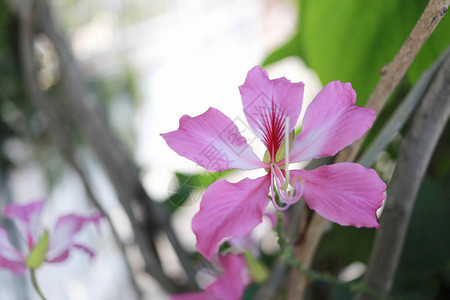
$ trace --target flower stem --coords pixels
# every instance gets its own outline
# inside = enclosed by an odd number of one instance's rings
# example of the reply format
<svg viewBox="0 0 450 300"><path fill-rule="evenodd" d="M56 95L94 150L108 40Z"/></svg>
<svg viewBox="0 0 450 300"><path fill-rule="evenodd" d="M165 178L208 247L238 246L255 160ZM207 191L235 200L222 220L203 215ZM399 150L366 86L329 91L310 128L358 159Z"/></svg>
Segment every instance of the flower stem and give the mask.
<svg viewBox="0 0 450 300"><path fill-rule="evenodd" d="M41 298L42 300L46 300L46 299L42 293L38 285L35 274L35 269L30 269L31 277L32 282L33 286L38 294Z"/></svg>

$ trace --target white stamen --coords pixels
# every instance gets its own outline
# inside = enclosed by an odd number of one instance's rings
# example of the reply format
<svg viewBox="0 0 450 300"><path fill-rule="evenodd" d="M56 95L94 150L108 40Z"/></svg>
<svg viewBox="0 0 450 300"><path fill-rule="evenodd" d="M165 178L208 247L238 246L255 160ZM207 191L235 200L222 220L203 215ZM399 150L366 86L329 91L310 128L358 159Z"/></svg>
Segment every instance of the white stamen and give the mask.
<svg viewBox="0 0 450 300"><path fill-rule="evenodd" d="M285 203L287 204L283 206L279 206L275 198L275 194L274 177L276 176L274 170L273 164L270 165L271 169L271 197L272 202L276 209L280 211L284 211L288 209L290 205L290 204Z"/></svg>
<svg viewBox="0 0 450 300"><path fill-rule="evenodd" d="M286 177L285 175L286 181L289 185L289 149L289 118L287 115L286 119L285 128L285 171Z"/></svg>

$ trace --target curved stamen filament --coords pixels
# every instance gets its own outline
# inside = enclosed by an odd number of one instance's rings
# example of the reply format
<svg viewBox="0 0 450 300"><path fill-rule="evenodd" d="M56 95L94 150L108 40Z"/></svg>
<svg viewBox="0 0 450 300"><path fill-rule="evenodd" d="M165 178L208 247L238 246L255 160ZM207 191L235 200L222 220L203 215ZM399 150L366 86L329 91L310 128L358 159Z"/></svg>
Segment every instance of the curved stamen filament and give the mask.
<svg viewBox="0 0 450 300"><path fill-rule="evenodd" d="M280 200L284 203L288 205L290 205L294 204L299 201L302 195L302 192L296 191L295 191L294 195L291 195L287 192L282 190L282 192L278 194L280 194ZM280 191L279 188L278 190ZM278 189L278 186L277 187Z"/></svg>
<svg viewBox="0 0 450 300"><path fill-rule="evenodd" d="M290 194L284 186L281 186L282 183L285 182L285 186L289 186L289 184L286 179L282 177L282 173L278 166L276 164L274 167L274 173L276 177L275 180L275 184L280 197L280 199L283 203L291 205L292 204L296 203L301 197L303 193L303 186L302 182L300 182L300 186L295 185L295 190L294 195L290 195ZM279 177L279 174L281 174L281 177Z"/></svg>
<svg viewBox="0 0 450 300"><path fill-rule="evenodd" d="M284 206L279 206L276 200L275 196L274 179L274 173L273 164L270 165L271 169L271 197L272 202L276 209L280 211L284 211L288 209L290 205L291 204L287 204Z"/></svg>
<svg viewBox="0 0 450 300"><path fill-rule="evenodd" d="M285 189L284 186L288 184L283 175L281 170L278 165L274 164L272 164L273 166L273 170L274 174L279 181L281 182L282 188L284 188L286 191L287 185Z"/></svg>
<svg viewBox="0 0 450 300"><path fill-rule="evenodd" d="M299 201L303 194L303 182L300 180L295 182L294 185L295 185L293 194L286 189L291 186L287 180L284 176L279 166L275 164L271 164L270 167L272 173L271 178L272 199L276 199L274 197L275 186L276 187L280 201L286 205L281 207L275 202L277 201L272 200L276 208L280 210L285 210L291 205Z"/></svg>

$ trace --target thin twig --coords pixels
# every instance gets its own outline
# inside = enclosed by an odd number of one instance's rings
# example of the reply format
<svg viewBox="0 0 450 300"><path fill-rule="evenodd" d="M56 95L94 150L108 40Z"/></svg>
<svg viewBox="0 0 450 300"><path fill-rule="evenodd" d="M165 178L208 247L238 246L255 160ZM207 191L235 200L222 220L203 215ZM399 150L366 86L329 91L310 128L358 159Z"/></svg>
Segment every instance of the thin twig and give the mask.
<svg viewBox="0 0 450 300"><path fill-rule="evenodd" d="M63 157L68 163L78 174L82 181L89 199L99 211L103 214L110 226L114 239L123 253L124 260L129 272L130 280L139 298L141 293L133 275L130 263L126 254L125 247L119 236L117 231L110 218L94 195L84 175L75 158L74 148L69 138L69 130L67 127L67 123L62 120L52 103L55 103L44 92L39 89L36 79L36 73L32 47L33 36L32 23L32 19L21 20L20 31L20 45L22 57L22 62L23 72L25 76L25 82L30 99L36 107L43 115L48 123L47 128L55 146Z"/></svg>
<svg viewBox="0 0 450 300"><path fill-rule="evenodd" d="M409 221L420 185L440 136L444 129L450 114L450 56L446 61L434 79L424 98L402 143L398 160L388 190L389 198L383 211L380 224L381 226L376 235L364 282L383 293L388 294L391 288L405 238ZM359 300L366 299L373 299L371 296L360 292L355 299Z"/></svg>
<svg viewBox="0 0 450 300"><path fill-rule="evenodd" d="M387 67L383 69L382 76L366 105L366 106L374 109L378 115L397 86L401 79L406 73L415 57L421 48L448 10L450 0L430 0L424 11L408 37L391 63ZM314 214L313 219L306 232L305 238L296 250L296 258L300 261L308 268L311 264L316 250L326 227L329 221L322 217L318 214ZM288 291L288 300L294 300L302 299L307 283L307 278L303 276L300 272L293 270L290 275L291 280ZM337 157L336 162L350 161L354 161L365 137L365 136L356 141L350 146L340 152Z"/></svg>
<svg viewBox="0 0 450 300"><path fill-rule="evenodd" d="M114 136L100 112L95 102L85 88L75 61L66 42L57 29L47 0L26 0L23 6L16 5L14 0L6 0L20 18L21 28L27 28L26 46L28 50L27 54L21 53L23 62L26 67L24 74L28 81L34 81L33 38L38 31L44 33L53 44L59 60L61 78L57 85L61 94L59 105L65 106L69 116L80 131L86 142L90 146L105 169L130 220L136 236L136 240L143 257L146 271L154 277L166 291L174 293L196 288L195 273L188 256L173 233L170 221L162 207L150 198L141 184L137 169L121 145ZM164 272L155 245L155 241L159 232L166 233L187 275L188 280L187 284L178 284ZM38 87L33 90L29 90L30 95L38 96L41 91Z"/></svg>
<svg viewBox="0 0 450 300"><path fill-rule="evenodd" d="M320 281L325 282L332 285L345 288L351 291L361 291L377 299L388 300L388 298L377 290L362 282L353 282L355 281L345 282L340 280L331 274L319 272L305 267L303 264L293 259L289 259L286 263L304 274L311 281Z"/></svg>
<svg viewBox="0 0 450 300"><path fill-rule="evenodd" d="M424 11L408 37L394 58L392 62L382 69L380 80L366 103L366 107L373 108L379 116L379 114L401 80L406 73L414 59L426 41L447 12L450 0L430 0ZM354 161L365 137L365 136L356 141L349 147L340 152L337 158L337 162Z"/></svg>
<svg viewBox="0 0 450 300"><path fill-rule="evenodd" d="M142 291L139 286L135 278L132 266L128 256L125 243L122 240L114 223L109 215L104 209L95 195L85 175L80 166L76 163L75 158L73 153L68 154L62 154L69 163L71 167L75 170L82 182L86 193L88 198L95 207L102 213L108 224L111 230L114 239L122 254L126 268L128 272L129 277L131 284L138 299L143 299Z"/></svg>
<svg viewBox="0 0 450 300"><path fill-rule="evenodd" d="M115 137L103 116L99 111L99 107L84 86L81 75L75 60L64 38L57 29L49 4L47 0L34 0L38 3L37 18L37 26L49 39L53 44L58 55L61 74L60 84L62 95L61 100L70 112L70 117L94 152L104 168L115 188L119 199L129 217L137 238L136 240L144 259L146 271L154 277L167 292L175 293L196 288L195 272L187 254L173 233L173 229L164 207L153 201L146 192L140 181L138 170L126 152L123 146ZM187 276L188 282L184 285L180 285L167 276L163 270L155 244L159 231L166 234Z"/></svg>

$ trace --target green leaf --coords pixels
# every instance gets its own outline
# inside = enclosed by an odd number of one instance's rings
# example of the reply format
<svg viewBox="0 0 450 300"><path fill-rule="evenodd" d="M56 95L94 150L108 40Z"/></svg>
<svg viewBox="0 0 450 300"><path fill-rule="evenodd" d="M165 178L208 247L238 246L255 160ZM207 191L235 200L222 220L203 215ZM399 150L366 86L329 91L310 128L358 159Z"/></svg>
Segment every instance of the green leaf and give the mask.
<svg viewBox="0 0 450 300"><path fill-rule="evenodd" d="M334 223L331 230L325 234L320 244L316 257L316 261L330 265L332 265L336 269L340 269L355 261L367 262L369 257L375 233L375 230L370 228L358 228L347 226L340 226Z"/></svg>
<svg viewBox="0 0 450 300"><path fill-rule="evenodd" d="M408 231L406 237L393 288L394 292L405 296L405 299L434 299L440 284L445 286L443 276L448 269L450 262L450 221L448 217L450 213L450 204L448 195L450 195L450 188L445 184L440 183L437 179L425 178L421 186L410 221Z"/></svg>
<svg viewBox="0 0 450 300"><path fill-rule="evenodd" d="M245 254L250 272L254 282L257 283L261 283L265 281L268 278L269 272L266 266L261 262L253 257L253 256L249 250L245 250L244 254Z"/></svg>
<svg viewBox="0 0 450 300"><path fill-rule="evenodd" d="M301 39L299 33L297 33L292 37L290 41L289 41L278 49L273 52L266 58L262 64L264 66L265 66L278 61L286 57L293 56L298 56L302 57L303 55L301 49Z"/></svg>
<svg viewBox="0 0 450 300"><path fill-rule="evenodd" d="M394 57L418 20L428 1L390 0L367 1L355 0L300 0L299 5L299 21L297 31L287 43L267 57L263 64L269 64L286 57L295 55L301 57L308 66L315 70L323 84L336 80L351 82L358 95L357 104L364 105L379 79L379 72L383 66L389 63ZM430 66L439 55L448 46L449 40L450 18L444 18L435 31L430 37L416 58L408 73L408 79L412 85L418 78L421 72Z"/></svg>
<svg viewBox="0 0 450 300"><path fill-rule="evenodd" d="M31 269L36 269L44 262L47 249L48 245L48 239L49 235L47 231L45 233L39 241L31 252L27 260L26 265Z"/></svg>
<svg viewBox="0 0 450 300"><path fill-rule="evenodd" d="M253 284L249 286L248 286L245 290L241 300L254 300L258 291L260 287L259 285Z"/></svg>
<svg viewBox="0 0 450 300"><path fill-rule="evenodd" d="M201 174L190 174L176 173L172 182L174 186L168 188L173 188L173 191L169 190L169 197L163 202L167 209L172 213L180 207L184 207L189 206L194 203L186 201L191 197L193 202L200 201L202 191L214 182L233 172L233 170L227 170L229 171L215 172L205 172Z"/></svg>

